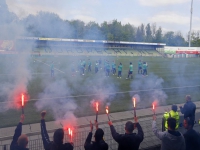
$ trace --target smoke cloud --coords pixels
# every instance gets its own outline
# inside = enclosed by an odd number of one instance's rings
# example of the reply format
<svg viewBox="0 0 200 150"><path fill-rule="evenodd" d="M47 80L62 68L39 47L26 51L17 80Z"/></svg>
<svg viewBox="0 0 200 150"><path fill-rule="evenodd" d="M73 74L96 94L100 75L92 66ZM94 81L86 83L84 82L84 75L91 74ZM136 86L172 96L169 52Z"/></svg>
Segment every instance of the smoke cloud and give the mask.
<svg viewBox="0 0 200 150"><path fill-rule="evenodd" d="M7 102L1 110L2 112L11 108L16 109L20 107L21 105L21 95L22 93L26 95L26 98L28 98L28 95L27 86L29 82L32 78L29 67L29 63L28 62L30 58L30 55L23 54L19 54L19 55L12 56L8 58L4 58L4 62L3 62L5 74L1 76L1 80L4 80L2 85L0 88L0 96L3 101ZM12 58L12 60L9 59Z"/></svg>
<svg viewBox="0 0 200 150"><path fill-rule="evenodd" d="M36 107L38 111L45 109L51 110L55 120L59 123L62 122L62 124L66 125L73 124L73 126L76 122L76 118L73 113L77 106L72 98L68 98L66 97L71 96L71 91L68 86L65 80L61 79L56 81L55 81L46 86L46 87L43 92L39 94L39 100L35 104ZM55 98L57 97L62 97L60 98ZM47 99L48 98L50 99Z"/></svg>
<svg viewBox="0 0 200 150"><path fill-rule="evenodd" d="M148 74L150 75L145 77L137 75L133 82L132 80L131 87L132 91L139 91L138 93L133 96L131 92L130 95L132 96L137 98L135 99L139 99L138 107L140 108L144 108L149 107L152 103L152 102L156 101L160 104L164 104L166 103L167 95L161 88L163 88L162 83L163 85L164 81L163 79L158 77L158 76L151 73L152 74Z"/></svg>

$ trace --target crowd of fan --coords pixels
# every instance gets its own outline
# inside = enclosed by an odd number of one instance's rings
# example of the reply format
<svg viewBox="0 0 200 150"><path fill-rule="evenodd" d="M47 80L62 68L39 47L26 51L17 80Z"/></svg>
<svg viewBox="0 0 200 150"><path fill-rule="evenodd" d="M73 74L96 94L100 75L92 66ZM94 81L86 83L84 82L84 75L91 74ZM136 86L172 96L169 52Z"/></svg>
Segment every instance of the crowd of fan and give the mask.
<svg viewBox="0 0 200 150"><path fill-rule="evenodd" d="M183 125L186 130L187 131L183 134L177 130L177 124L179 124L179 116L177 110L177 106L172 104L172 110L169 112L164 114L164 131L158 131L156 124L156 115L153 115L152 130L156 137L161 140L161 150L200 150L200 134L193 129L195 118L196 105L191 101L191 97L187 94L186 99L185 107L180 107L181 113L185 114L184 115L184 121ZM142 128L139 123L137 117L134 118L135 123L128 121L125 125L125 134L121 134L117 133L111 121L108 122L111 132L113 138L118 144L118 150L138 150L140 145L144 138L144 134ZM50 141L49 136L46 129L45 118L46 113L44 110L41 114L41 132L43 144L45 150L73 150L74 146L72 142L67 143L63 143L64 135L64 129L57 129L54 133L53 137L53 141ZM85 150L108 150L109 146L103 139L104 135L104 131L100 128L98 128L98 123L95 121L94 125L90 121L90 131L86 139L84 146ZM27 146L28 144L28 137L25 135L21 135L22 129L22 124L24 120L24 115L21 115L20 121L16 129L14 134L12 144L11 142L10 150L28 150ZM92 139L93 126L97 127L94 136L94 142ZM134 128L138 130L138 133L133 133Z"/></svg>

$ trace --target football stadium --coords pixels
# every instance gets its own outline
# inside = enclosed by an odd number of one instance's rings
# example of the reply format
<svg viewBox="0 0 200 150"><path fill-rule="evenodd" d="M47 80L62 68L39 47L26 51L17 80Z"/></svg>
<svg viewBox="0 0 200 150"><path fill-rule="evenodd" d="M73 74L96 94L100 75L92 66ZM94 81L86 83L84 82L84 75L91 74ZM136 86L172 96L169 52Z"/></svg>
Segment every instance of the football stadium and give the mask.
<svg viewBox="0 0 200 150"><path fill-rule="evenodd" d="M116 126L116 130L120 133L124 133L124 125L126 121L132 121L136 112L144 131L145 140L140 144L140 149L159 149L161 143L154 136L151 130L151 122L153 113L156 113L160 129L162 126L162 118L165 111L170 109L172 104L182 105L185 101L185 95L189 94L197 106L196 121L195 127L199 130L198 119L198 114L200 103L200 93L199 62L200 48L196 47L167 47L165 43L151 43L116 41L108 41L92 40L27 37L26 37L20 37L13 41L4 40L0 41L1 45L0 74L1 89L4 96L0 100L2 113L0 113L1 123L0 125L1 141L0 149L4 150L9 148L13 133L17 122L21 113L24 113L26 117L23 127L23 132L29 136L29 149L42 149L42 137L40 136L39 117L41 111L46 110L48 114L46 118L48 128L47 130L51 139L54 131L58 128L64 128L66 132L65 135L65 141L73 140L75 150L83 149L85 139L89 131L89 127L90 121L98 120L99 125L105 132L104 138L109 145L109 149L117 149L117 144L112 138L107 124L108 119L113 121ZM138 65L147 64L146 72L144 75L144 69ZM73 137L67 134L70 127L73 131ZM179 131L184 131L183 126L180 125ZM132 65L132 74L130 74L130 65ZM110 110L106 113L106 108ZM183 121L183 116L179 119ZM118 67L122 65L121 69ZM152 105L154 106L153 112ZM119 75L119 69L121 74Z"/></svg>

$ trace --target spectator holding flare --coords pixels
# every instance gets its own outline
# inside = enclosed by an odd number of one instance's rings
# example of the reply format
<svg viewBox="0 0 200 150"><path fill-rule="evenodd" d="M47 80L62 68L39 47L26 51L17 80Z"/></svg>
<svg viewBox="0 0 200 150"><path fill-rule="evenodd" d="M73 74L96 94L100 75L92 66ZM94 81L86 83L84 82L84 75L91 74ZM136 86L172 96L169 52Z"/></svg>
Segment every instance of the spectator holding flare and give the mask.
<svg viewBox="0 0 200 150"><path fill-rule="evenodd" d="M158 137L161 141L161 150L185 150L185 143L183 135L178 131L175 130L176 126L176 119L169 117L167 120L168 130L163 132L159 131L158 130L156 124L156 117L154 114L153 116L152 129L156 137Z"/></svg>
<svg viewBox="0 0 200 150"><path fill-rule="evenodd" d="M94 136L95 140L96 141L91 141L92 137L93 125L90 121L90 131L85 142L84 146L85 150L108 150L108 144L104 141L103 137L104 135L104 131L100 128L98 128L98 124L95 120L96 131Z"/></svg>
<svg viewBox="0 0 200 150"><path fill-rule="evenodd" d="M133 78L133 67L132 62L130 62L128 75L126 79L130 79L129 78L130 75L132 80Z"/></svg>
<svg viewBox="0 0 200 150"><path fill-rule="evenodd" d="M142 142L144 138L144 134L142 129L139 123L138 122L137 117L135 117L134 120L135 120L135 124L130 121L126 122L125 127L125 134L121 134L117 133L111 121L108 122L108 123L110 127L111 133L113 138L118 144L118 150L138 150L141 142ZM135 127L138 129L138 134L134 133L133 132L133 131Z"/></svg>
<svg viewBox="0 0 200 150"><path fill-rule="evenodd" d="M121 61L118 67L118 77L116 78L121 78L122 74L122 69L123 67Z"/></svg>
<svg viewBox="0 0 200 150"><path fill-rule="evenodd" d="M41 132L43 143L43 145L45 150L73 150L73 143L64 143L63 145L64 134L64 130L62 129L57 129L54 133L53 137L53 141L50 141L48 133L47 133L45 121L44 119L46 114L46 111L42 111L41 114Z"/></svg>
<svg viewBox="0 0 200 150"><path fill-rule="evenodd" d="M28 144L28 138L27 136L23 134L21 136L22 130L22 125L24 121L24 114L22 114L20 118L20 121L17 126L15 130L15 132L13 138L13 139L10 146L10 150L28 150L28 148L26 148Z"/></svg>
<svg viewBox="0 0 200 150"><path fill-rule="evenodd" d="M138 74L142 74L142 63L140 59L138 62Z"/></svg>
<svg viewBox="0 0 200 150"><path fill-rule="evenodd" d="M200 134L193 129L193 120L189 120L191 119L188 117L184 119L184 127L187 131L184 134L185 142L186 146L186 150L200 150Z"/></svg>
<svg viewBox="0 0 200 150"><path fill-rule="evenodd" d="M177 130L179 126L179 121L180 117L178 112L177 111L178 108L177 105L172 105L171 110L172 111L166 112L164 113L163 118L163 131L166 131L168 129L168 125L167 120L169 117L176 119L176 125L175 129Z"/></svg>
<svg viewBox="0 0 200 150"><path fill-rule="evenodd" d="M191 96L190 95L186 95L186 102L184 106L185 107L180 106L180 110L183 115L184 113L184 119L188 117L190 118L193 125L191 126L194 126L195 118L196 105L191 101Z"/></svg>

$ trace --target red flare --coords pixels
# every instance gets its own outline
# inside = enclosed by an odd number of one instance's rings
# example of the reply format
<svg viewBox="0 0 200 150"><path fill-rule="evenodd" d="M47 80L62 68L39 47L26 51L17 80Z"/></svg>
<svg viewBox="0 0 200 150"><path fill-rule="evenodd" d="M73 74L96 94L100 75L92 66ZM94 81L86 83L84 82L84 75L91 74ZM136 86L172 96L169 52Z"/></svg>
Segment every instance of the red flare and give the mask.
<svg viewBox="0 0 200 150"><path fill-rule="evenodd" d="M24 94L22 94L21 98L22 102L22 106L24 106Z"/></svg>
<svg viewBox="0 0 200 150"><path fill-rule="evenodd" d="M71 133L71 129L69 127L68 130L69 136Z"/></svg>
<svg viewBox="0 0 200 150"><path fill-rule="evenodd" d="M153 111L155 109L155 105L153 103Z"/></svg>
<svg viewBox="0 0 200 150"><path fill-rule="evenodd" d="M106 113L108 114L109 113L108 106L106 108Z"/></svg>
<svg viewBox="0 0 200 150"><path fill-rule="evenodd" d="M135 109L136 106L136 102L135 98L133 98L133 103Z"/></svg>
<svg viewBox="0 0 200 150"><path fill-rule="evenodd" d="M99 106L98 102L96 102L96 111L98 111L98 106Z"/></svg>

